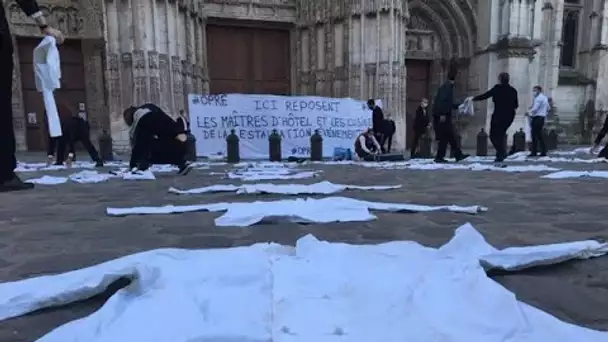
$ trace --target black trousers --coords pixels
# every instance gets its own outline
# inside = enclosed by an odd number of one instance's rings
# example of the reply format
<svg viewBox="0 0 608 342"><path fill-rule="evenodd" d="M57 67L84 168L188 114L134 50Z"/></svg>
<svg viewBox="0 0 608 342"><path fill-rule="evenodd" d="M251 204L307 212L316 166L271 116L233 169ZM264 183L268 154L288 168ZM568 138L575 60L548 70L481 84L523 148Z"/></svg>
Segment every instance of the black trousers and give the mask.
<svg viewBox="0 0 608 342"><path fill-rule="evenodd" d="M138 140L132 152L130 167L132 168L137 167L139 170L144 171L148 169L154 163L152 157L153 149L156 149L156 152L161 151L167 159L166 163L175 165L181 168L186 162L187 144L174 139L157 139L156 142L152 135L151 139Z"/></svg>
<svg viewBox="0 0 608 342"><path fill-rule="evenodd" d="M14 177L14 171L16 164L15 150L16 146L13 125L12 100L13 62L13 55L12 40L6 21L6 16L0 17L0 183L10 180Z"/></svg>
<svg viewBox="0 0 608 342"><path fill-rule="evenodd" d="M90 130L86 127L77 127L75 132L72 132L64 130L64 135L61 137L53 138L49 138L48 147L47 152L49 156L54 155L55 151L57 152L56 159L56 163L63 163L66 159L66 147L68 153L71 153L74 157L74 161L76 156L75 149L75 145L80 141L92 160L96 162L100 160L100 157L98 152L90 139Z"/></svg>
<svg viewBox="0 0 608 342"><path fill-rule="evenodd" d="M374 132L374 135L377 141L380 145L382 149L382 153L385 153L384 145L385 135L383 132Z"/></svg>
<svg viewBox="0 0 608 342"><path fill-rule="evenodd" d="M415 128L413 134L413 138L411 148L411 155L413 156L416 154L421 137L427 133L427 129L426 128L422 129L418 128Z"/></svg>
<svg viewBox="0 0 608 342"><path fill-rule="evenodd" d="M490 127L490 140L496 152L496 161L503 161L508 156L507 152L507 148L505 138L507 131L511 124L512 120L508 121L504 121L495 118L493 114Z"/></svg>
<svg viewBox="0 0 608 342"><path fill-rule="evenodd" d="M381 144L381 145L383 149L385 145L386 147L385 152L388 153L390 153L392 147L392 143L393 135L395 134L388 134L388 133L383 135L383 139L384 139Z"/></svg>
<svg viewBox="0 0 608 342"><path fill-rule="evenodd" d="M60 137L49 137L47 149L47 156L55 156L56 152L56 163L63 163L65 160L66 138L63 136Z"/></svg>
<svg viewBox="0 0 608 342"><path fill-rule="evenodd" d="M540 147L540 155L547 155L547 150L546 145L544 139L543 130L545 121L544 117L536 116L531 118L531 140L532 138L531 153L532 155L536 155Z"/></svg>
<svg viewBox="0 0 608 342"><path fill-rule="evenodd" d="M440 160L445 158L448 144L454 152L454 156L457 158L461 156L462 152L456 138L455 132L455 128L452 123L451 119L449 118L442 122L439 119L439 117L434 117L434 126L436 138L438 142L438 146L436 155L435 159Z"/></svg>

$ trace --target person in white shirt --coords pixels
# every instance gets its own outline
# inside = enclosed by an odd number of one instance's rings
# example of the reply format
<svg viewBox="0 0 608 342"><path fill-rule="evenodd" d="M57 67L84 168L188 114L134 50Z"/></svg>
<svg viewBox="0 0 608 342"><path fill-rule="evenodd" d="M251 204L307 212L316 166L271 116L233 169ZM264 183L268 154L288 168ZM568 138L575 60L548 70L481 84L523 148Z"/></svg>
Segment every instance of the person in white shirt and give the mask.
<svg viewBox="0 0 608 342"><path fill-rule="evenodd" d="M355 152L361 160L369 161L373 161L377 155L381 153L381 147L379 143L375 137L373 129L369 128L358 136L355 142Z"/></svg>
<svg viewBox="0 0 608 342"><path fill-rule="evenodd" d="M543 94L541 86L538 85L533 88L533 93L534 97L533 104L526 115L529 116L531 131L531 135L532 141L530 157L537 157L540 147L540 156L547 156L547 150L543 135L544 124L550 108L548 98Z"/></svg>

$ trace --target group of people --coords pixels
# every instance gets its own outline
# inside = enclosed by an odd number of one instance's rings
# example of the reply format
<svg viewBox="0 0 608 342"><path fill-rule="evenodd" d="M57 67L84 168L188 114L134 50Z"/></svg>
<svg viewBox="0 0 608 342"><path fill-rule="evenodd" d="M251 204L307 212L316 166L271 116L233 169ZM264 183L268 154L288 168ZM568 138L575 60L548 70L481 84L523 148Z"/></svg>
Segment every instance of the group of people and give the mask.
<svg viewBox="0 0 608 342"><path fill-rule="evenodd" d="M427 133L432 123L438 146L434 162L441 163L447 163L445 157L448 144L454 152L456 162L466 159L469 155L462 152L453 122L453 113L462 103L455 102L454 95L454 89L456 73L453 69L448 75L448 81L441 86L436 93L432 114L428 113L428 100L423 98L414 118L414 137L411 148L411 154L412 158L418 157L417 150L420 138ZM508 73L501 73L498 77L498 83L485 93L465 99L465 101L479 101L486 100L491 98L494 104L494 109L491 120L489 138L496 152L495 161L499 163L504 161L508 155L505 138L507 131L513 122L519 105L517 90L510 85L510 77ZM535 86L533 90L534 102L525 115L530 121L532 143L530 157L547 155L547 148L542 134L546 116L550 109L548 98L544 95L540 86Z"/></svg>
<svg viewBox="0 0 608 342"><path fill-rule="evenodd" d="M392 145L392 141L396 128L395 122L390 117L385 115L381 107L376 104L375 100L371 99L367 101L367 106L372 112L372 127L363 132L357 136L354 146L355 152L360 159L363 160L370 161L375 160L378 155L386 153L390 153Z"/></svg>

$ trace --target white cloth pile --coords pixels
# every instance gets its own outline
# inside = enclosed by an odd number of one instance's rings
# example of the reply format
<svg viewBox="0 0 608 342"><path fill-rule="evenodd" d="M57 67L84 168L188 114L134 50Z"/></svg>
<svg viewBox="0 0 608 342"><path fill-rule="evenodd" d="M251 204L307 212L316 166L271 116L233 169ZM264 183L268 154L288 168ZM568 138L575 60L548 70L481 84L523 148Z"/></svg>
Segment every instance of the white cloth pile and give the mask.
<svg viewBox="0 0 608 342"><path fill-rule="evenodd" d="M329 197L321 199L310 198L304 199L247 202L243 203L217 203L194 205L170 205L151 207L107 208L107 214L111 216L146 215L182 213L203 211L218 212L226 212L221 216L215 219L216 226L232 226L247 227L265 221L276 219L284 219L291 222L304 223L354 222L375 220L377 217L370 213L370 210L396 212L428 212L443 211L459 213L474 214L486 211L488 209L477 205L469 206L445 205L441 206L431 206L401 203L389 203L365 201L342 197Z"/></svg>
<svg viewBox="0 0 608 342"><path fill-rule="evenodd" d="M266 244L226 249L204 250L163 249L135 254L72 272L0 284L0 321L42 309L84 300L102 292L114 281L122 277L132 278L132 283L114 294L97 312L59 327L41 338L39 342L145 341L150 342L235 341L315 342L399 342L408 341L491 342L506 341L529 342L607 342L608 332L599 332L569 324L518 300L515 295L488 277L484 271L495 268L510 270L600 256L608 252L608 245L590 241L495 250L471 225L467 224L456 230L454 238L439 249L425 247L411 241L393 242L377 245L352 245L320 241L310 235L299 239L295 247Z"/></svg>
<svg viewBox="0 0 608 342"><path fill-rule="evenodd" d="M302 184L251 184L239 185L223 184L185 190L181 190L171 187L168 192L183 195L202 194L206 193L227 192L235 192L238 194L277 194L292 195L305 194L314 195L312 194L328 195L338 193L347 190L361 190L365 191L376 190L391 190L401 188L401 185L379 186L364 186L352 185L334 184L327 181L306 185Z"/></svg>
<svg viewBox="0 0 608 342"><path fill-rule="evenodd" d="M55 185L67 183L69 181L82 184L92 184L105 182L112 178L121 178L125 180L154 180L155 178L154 174L149 170L144 172L140 171L133 173L125 169L112 172L113 173L100 173L96 171L85 170L77 173L72 174L66 177L54 176L50 176L46 175L41 177L26 180L26 182L41 185Z"/></svg>

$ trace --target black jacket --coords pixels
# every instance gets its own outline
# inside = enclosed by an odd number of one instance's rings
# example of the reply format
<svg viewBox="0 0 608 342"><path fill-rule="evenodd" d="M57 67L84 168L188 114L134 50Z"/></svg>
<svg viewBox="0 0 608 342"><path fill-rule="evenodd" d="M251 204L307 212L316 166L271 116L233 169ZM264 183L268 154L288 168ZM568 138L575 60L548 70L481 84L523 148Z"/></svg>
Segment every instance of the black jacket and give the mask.
<svg viewBox="0 0 608 342"><path fill-rule="evenodd" d="M414 121L414 130L417 131L421 131L425 130L428 126L430 122L430 118L429 115L428 110L424 108L421 106L419 106L416 111Z"/></svg>
<svg viewBox="0 0 608 342"><path fill-rule="evenodd" d="M519 107L517 90L508 84L498 84L484 93L474 97L472 101L479 101L491 98L494 104L494 108L493 119L498 120L512 122L515 116L516 110Z"/></svg>
<svg viewBox="0 0 608 342"><path fill-rule="evenodd" d="M150 112L141 117L137 123L134 133L134 137L130 166L134 167L138 165L147 164L151 155L151 150L155 137L162 141L169 141L173 142L178 134L187 133L187 129L185 129L183 125L179 125L176 121L156 105L152 104L145 104L137 108L137 110L145 108L150 110Z"/></svg>
<svg viewBox="0 0 608 342"><path fill-rule="evenodd" d="M384 117L384 115L382 109L378 106L377 106L373 109L372 114L372 128L375 133L381 133L383 129Z"/></svg>
<svg viewBox="0 0 608 342"><path fill-rule="evenodd" d="M433 106L433 116L437 117L441 116L445 116L451 119L452 110L457 109L459 104L455 103L454 96L454 83L449 81L441 86L437 91L434 101Z"/></svg>

